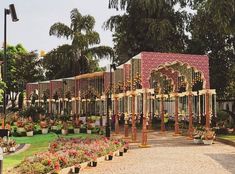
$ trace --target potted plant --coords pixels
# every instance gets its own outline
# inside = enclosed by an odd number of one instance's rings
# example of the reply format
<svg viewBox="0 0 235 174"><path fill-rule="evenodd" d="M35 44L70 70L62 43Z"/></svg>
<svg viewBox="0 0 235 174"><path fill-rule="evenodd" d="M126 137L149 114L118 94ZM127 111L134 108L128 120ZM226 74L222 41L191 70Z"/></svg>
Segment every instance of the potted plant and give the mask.
<svg viewBox="0 0 235 174"><path fill-rule="evenodd" d="M46 120L42 120L40 123L40 127L41 127L42 134L47 134L48 132L48 124Z"/></svg>
<svg viewBox="0 0 235 174"><path fill-rule="evenodd" d="M122 149L120 150L119 151L119 156L123 156L123 149Z"/></svg>
<svg viewBox="0 0 235 174"><path fill-rule="evenodd" d="M26 135L29 136L33 136L34 125L31 123L29 123L24 126L24 127L26 131Z"/></svg>
<svg viewBox="0 0 235 174"><path fill-rule="evenodd" d="M113 152L109 152L108 156L108 160L112 160L113 158Z"/></svg>
<svg viewBox="0 0 235 174"><path fill-rule="evenodd" d="M66 122L63 122L62 125L61 133L64 135L67 135L68 133L68 126Z"/></svg>
<svg viewBox="0 0 235 174"><path fill-rule="evenodd" d="M68 133L68 126L67 121L69 117L66 115L62 115L61 118L62 124L62 128L61 132L63 135L67 135Z"/></svg>
<svg viewBox="0 0 235 174"><path fill-rule="evenodd" d="M74 168L73 172L74 174L78 174L79 173L81 168L80 164L76 164L75 166L74 164Z"/></svg>
<svg viewBox="0 0 235 174"><path fill-rule="evenodd" d="M20 118L17 122L17 132L22 133L20 132L25 132L25 127L24 129L25 122L21 119Z"/></svg>
<svg viewBox="0 0 235 174"><path fill-rule="evenodd" d="M193 140L195 144L202 144L203 143L202 139L201 139L203 134L203 130L199 129L195 129L193 133L193 137L194 139Z"/></svg>
<svg viewBox="0 0 235 174"><path fill-rule="evenodd" d="M202 136L202 140L204 144L209 145L211 145L213 142L215 138L215 132L209 129L206 129L203 134Z"/></svg>
<svg viewBox="0 0 235 174"><path fill-rule="evenodd" d="M91 165L92 167L96 167L97 165L97 157L93 157L92 160Z"/></svg>
<svg viewBox="0 0 235 174"><path fill-rule="evenodd" d="M124 153L126 153L128 151L129 147L129 145L127 141L124 145Z"/></svg>
<svg viewBox="0 0 235 174"><path fill-rule="evenodd" d="M45 112L46 112L44 108L40 106L36 107L36 112L39 116L39 119L45 119Z"/></svg>
<svg viewBox="0 0 235 174"><path fill-rule="evenodd" d="M51 130L57 130L58 129L57 125L58 123L56 119L56 116L54 115L53 114L50 118L49 122L51 127Z"/></svg>
<svg viewBox="0 0 235 174"><path fill-rule="evenodd" d="M82 120L75 120L73 127L74 127L74 133L76 134L80 133L80 129L82 122L83 124Z"/></svg>
<svg viewBox="0 0 235 174"><path fill-rule="evenodd" d="M88 124L87 127L87 134L91 134L92 132L92 128L93 128L91 124Z"/></svg>
<svg viewBox="0 0 235 174"><path fill-rule="evenodd" d="M9 151L10 152L15 152L15 148L16 144L15 140L10 139L9 141L8 139Z"/></svg>

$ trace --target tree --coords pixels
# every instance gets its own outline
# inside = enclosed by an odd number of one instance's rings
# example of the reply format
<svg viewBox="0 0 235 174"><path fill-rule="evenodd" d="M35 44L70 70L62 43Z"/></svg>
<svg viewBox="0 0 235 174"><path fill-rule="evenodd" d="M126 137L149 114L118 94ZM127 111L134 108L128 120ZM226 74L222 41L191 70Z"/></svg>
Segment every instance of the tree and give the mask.
<svg viewBox="0 0 235 174"><path fill-rule="evenodd" d="M187 52L197 54L208 54L210 62L210 76L211 88L215 88L217 90L217 94L220 98L222 97L231 96L232 90L227 89L232 89L227 86L229 85L233 85L235 77L232 70L235 64L235 39L234 35L235 31L234 25L235 15L235 10L234 8L235 4L235 0L223 0L219 1L205 0L201 0L199 4L197 0L195 0L191 8L197 9L197 14L192 17L190 23L188 27L188 31L192 34L192 38L189 40ZM220 81L223 80L223 83Z"/></svg>
<svg viewBox="0 0 235 174"><path fill-rule="evenodd" d="M117 61L121 64L128 60L128 59L142 51L148 51L171 52L185 52L185 44L187 37L185 34L185 21L187 20L187 16L186 12L180 12L174 10L174 5L176 5L179 1L182 7L187 4L182 1L156 0L138 0L134 1L128 0L110 0L109 8L122 9L126 12L122 15L113 16L105 22L105 28L114 31L114 47L118 57Z"/></svg>
<svg viewBox="0 0 235 174"><path fill-rule="evenodd" d="M27 52L27 50L20 44L19 44L15 46L7 46L7 66L6 85L6 94L8 94L10 101L11 99L12 109L15 105L15 101L18 94L22 92L25 88L26 83L38 81L43 79L43 72L40 65L40 62L36 53L34 52ZM0 50L0 60L3 60L3 50ZM15 96L11 95L13 92L16 94ZM1 86L0 89L2 89L3 90Z"/></svg>
<svg viewBox="0 0 235 174"><path fill-rule="evenodd" d="M56 36L59 38L62 37L73 40L71 45L63 45L54 50L50 52L46 55L44 64L46 69L48 70L48 74L49 78L58 78L66 76L70 76L94 71L95 70L90 68L97 64L97 61L95 59L106 57L107 58L113 56L113 52L112 48L105 46L94 46L100 43L99 34L94 30L95 20L92 16L88 15L83 16L79 13L78 9L73 9L71 12L71 23L70 27L64 24L59 22L52 25L48 34ZM53 62L57 56L60 62ZM61 72L56 70L60 68ZM53 76L53 71L56 73ZM56 65L52 64L56 63Z"/></svg>
<svg viewBox="0 0 235 174"><path fill-rule="evenodd" d="M13 90L14 86L14 85L17 81L18 78L15 75L17 63L16 62L16 57L25 54L27 52L25 48L20 44L13 46L7 45L6 53L7 69L6 73L6 77L3 78L6 78L7 93L8 93ZM0 50L0 60L3 61L4 59L4 55L3 50Z"/></svg>
<svg viewBox="0 0 235 174"><path fill-rule="evenodd" d="M142 51L176 52L196 54L206 54L209 56L210 66L210 80L211 88L216 89L218 97L234 96L232 90L234 82L235 76L231 73L235 63L235 49L234 51L235 40L234 36L235 30L235 0L165 0L109 0L109 7L112 8L125 10L125 14L111 17L105 24L106 29L114 30L114 47L118 56L116 61L123 63L133 56ZM177 10L174 8L177 3L182 7L188 6L197 12L194 14L187 13L181 9ZM186 31L190 34L186 36L185 31ZM220 83L222 79L224 83Z"/></svg>

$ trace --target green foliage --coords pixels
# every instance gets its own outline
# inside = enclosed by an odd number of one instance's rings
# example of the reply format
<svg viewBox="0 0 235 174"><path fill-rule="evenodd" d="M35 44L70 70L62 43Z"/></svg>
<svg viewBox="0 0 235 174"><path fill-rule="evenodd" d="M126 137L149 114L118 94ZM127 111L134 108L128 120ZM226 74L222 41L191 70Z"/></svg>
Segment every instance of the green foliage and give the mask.
<svg viewBox="0 0 235 174"><path fill-rule="evenodd" d="M235 0L175 0L177 1L169 0L109 0L109 8L125 10L123 15L113 16L107 20L104 26L114 32L113 38L115 51L117 55L116 60L119 64L126 62L128 59L142 51L148 51L171 52L197 54L207 54L210 59L210 80L211 88L216 89L219 98L230 97L234 97L234 83L235 75L233 71L235 63L235 39L234 35L235 31ZM197 12L192 14L182 9L187 6ZM181 8L174 8L177 3ZM189 32L186 36L185 31ZM220 83L222 79L224 83Z"/></svg>
<svg viewBox="0 0 235 174"><path fill-rule="evenodd" d="M4 101L3 100L3 96L5 88L6 90L6 85L4 81L3 83L2 79L0 82L0 102Z"/></svg>
<svg viewBox="0 0 235 174"><path fill-rule="evenodd" d="M229 118L229 114L227 112L220 110L218 111L217 112L218 120L223 121L227 120Z"/></svg>
<svg viewBox="0 0 235 174"><path fill-rule="evenodd" d="M205 0L201 0L199 4L197 0L195 0L193 8L197 10L197 15L192 16L191 21L188 27L188 31L192 34L192 39L188 43L188 52L198 54L208 54L210 59L210 76L211 88L215 88L217 91L217 95L221 98L228 96L234 96L234 95L230 87L226 87L234 84L235 75L231 72L235 63L235 52L234 47L235 43L234 32L235 32L234 23L235 16L234 10L235 0L223 0L219 1ZM220 82L223 78L223 83Z"/></svg>
<svg viewBox="0 0 235 174"><path fill-rule="evenodd" d="M93 72L98 70L98 59L104 57L109 58L113 56L113 51L110 47L104 46L94 46L100 43L100 38L98 33L94 30L95 20L92 16L88 15L82 16L78 10L79 9L73 9L71 12L71 23L70 27L62 23L58 22L51 26L49 33L51 35L57 36L58 38L63 37L73 40L71 45L66 44L59 47L51 51L47 54L43 60L43 66L46 70L46 76L48 79L68 77L73 76L84 73Z"/></svg>
<svg viewBox="0 0 235 174"><path fill-rule="evenodd" d="M19 44L15 46L7 46L6 53L7 54L6 61L4 64L7 68L6 69L6 75L3 74L3 78L6 83L6 93L9 94L12 92L18 93L23 91L25 88L26 83L31 82L42 80L44 78L43 73L38 56L35 52L29 52L20 44ZM13 111L17 109L16 107L15 109L16 104L15 102L16 98L10 98L11 102L12 102L12 106L10 109ZM19 103L20 106L19 109L22 109L23 101L23 97L21 93ZM0 50L0 60L4 62L4 57L3 50ZM0 102L2 97L1 93L3 93L3 86L1 82L0 83Z"/></svg>
<svg viewBox="0 0 235 174"><path fill-rule="evenodd" d="M105 22L105 28L114 31L114 38L113 40L115 45L114 47L118 57L117 62L121 64L127 61L131 57L137 54L142 51L148 51L171 52L182 52L186 49L184 44L187 38L184 31L185 29L185 22L187 19L187 14L184 12L174 11L174 5L179 1L155 0L138 0L134 1L128 0L110 0L110 7L118 9L118 8L125 9L125 13L122 15L113 16Z"/></svg>

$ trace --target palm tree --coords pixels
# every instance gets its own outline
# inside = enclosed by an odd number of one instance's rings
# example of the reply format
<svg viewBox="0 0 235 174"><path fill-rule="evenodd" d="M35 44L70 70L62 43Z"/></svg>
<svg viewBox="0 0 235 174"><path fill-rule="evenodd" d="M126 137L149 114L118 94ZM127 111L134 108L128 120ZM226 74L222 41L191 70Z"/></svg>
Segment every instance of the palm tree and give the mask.
<svg viewBox="0 0 235 174"><path fill-rule="evenodd" d="M64 24L59 22L52 25L48 34L56 36L59 38L64 37L73 41L71 45L62 46L57 49L56 53L58 53L62 56L67 54L66 58L69 55L70 60L69 61L74 63L78 63L79 65L78 69L73 71L78 74L89 72L89 65L94 59L103 58L109 58L113 57L113 51L111 47L105 46L94 46L100 43L100 39L99 34L94 30L95 21L94 17L88 15L82 16L79 12L76 8L71 11L71 23L70 27Z"/></svg>

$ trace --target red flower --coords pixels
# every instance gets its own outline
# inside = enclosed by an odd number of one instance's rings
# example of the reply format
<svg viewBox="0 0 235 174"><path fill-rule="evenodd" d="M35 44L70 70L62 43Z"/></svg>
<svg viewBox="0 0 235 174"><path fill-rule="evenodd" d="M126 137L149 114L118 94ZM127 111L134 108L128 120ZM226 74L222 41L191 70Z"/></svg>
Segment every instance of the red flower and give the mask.
<svg viewBox="0 0 235 174"><path fill-rule="evenodd" d="M55 162L54 167L55 171L59 171L60 170L60 166L59 162Z"/></svg>

